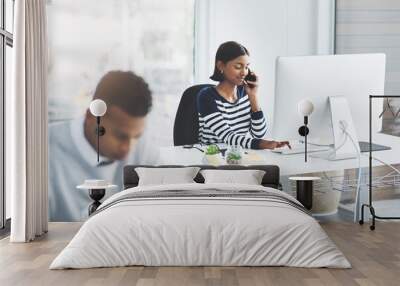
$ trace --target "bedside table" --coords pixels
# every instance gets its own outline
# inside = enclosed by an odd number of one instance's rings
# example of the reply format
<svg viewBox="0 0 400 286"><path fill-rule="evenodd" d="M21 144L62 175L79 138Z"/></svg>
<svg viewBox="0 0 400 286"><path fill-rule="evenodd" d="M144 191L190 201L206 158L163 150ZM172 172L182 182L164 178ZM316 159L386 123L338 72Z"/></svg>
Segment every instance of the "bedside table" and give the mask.
<svg viewBox="0 0 400 286"><path fill-rule="evenodd" d="M289 177L289 180L296 181L296 198L299 202L303 204L303 206L309 210L313 209L312 208L313 198L313 181L322 179L319 177L308 177L304 176L306 177Z"/></svg>
<svg viewBox="0 0 400 286"><path fill-rule="evenodd" d="M97 209L101 204L100 200L104 197L107 188L108 189L115 188L118 186L107 183L105 180L85 180L84 184L80 185L77 186L78 189L86 189L88 190L89 196L94 202L88 206L88 213L89 217L93 212L95 212Z"/></svg>

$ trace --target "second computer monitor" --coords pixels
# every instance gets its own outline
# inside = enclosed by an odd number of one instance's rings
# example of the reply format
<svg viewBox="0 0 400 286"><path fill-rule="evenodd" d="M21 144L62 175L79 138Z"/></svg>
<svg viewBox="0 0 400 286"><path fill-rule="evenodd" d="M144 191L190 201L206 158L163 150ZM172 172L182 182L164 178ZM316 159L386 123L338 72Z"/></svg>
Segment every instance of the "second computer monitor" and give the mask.
<svg viewBox="0 0 400 286"><path fill-rule="evenodd" d="M333 144L333 136L328 96L343 96L347 99L359 140L368 140L369 124L369 95L384 95L385 67L385 54L354 54L348 55L308 56L294 57L278 57L276 64L276 76L274 118L272 124L272 135L275 140L293 140L302 138L298 133L298 129L303 123L303 119L297 110L297 103L304 99L308 99L314 103L314 111L309 117L309 140L322 144ZM382 110L382 101L376 100L373 104L373 132L381 131L381 122L379 115Z"/></svg>

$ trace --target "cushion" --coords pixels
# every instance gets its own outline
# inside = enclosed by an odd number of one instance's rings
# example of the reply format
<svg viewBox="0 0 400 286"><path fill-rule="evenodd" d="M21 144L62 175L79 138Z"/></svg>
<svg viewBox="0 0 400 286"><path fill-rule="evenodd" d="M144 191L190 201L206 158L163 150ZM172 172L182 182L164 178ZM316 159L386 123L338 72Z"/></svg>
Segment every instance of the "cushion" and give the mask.
<svg viewBox="0 0 400 286"><path fill-rule="evenodd" d="M199 173L204 177L205 183L229 183L244 184L257 185L261 185L264 176L266 172L262 170L221 170L209 169L207 170L203 170Z"/></svg>
<svg viewBox="0 0 400 286"><path fill-rule="evenodd" d="M193 167L173 168L154 168L136 167L135 170L139 177L139 181L138 185L140 186L155 185L174 184L195 183L194 179L201 168L197 167Z"/></svg>

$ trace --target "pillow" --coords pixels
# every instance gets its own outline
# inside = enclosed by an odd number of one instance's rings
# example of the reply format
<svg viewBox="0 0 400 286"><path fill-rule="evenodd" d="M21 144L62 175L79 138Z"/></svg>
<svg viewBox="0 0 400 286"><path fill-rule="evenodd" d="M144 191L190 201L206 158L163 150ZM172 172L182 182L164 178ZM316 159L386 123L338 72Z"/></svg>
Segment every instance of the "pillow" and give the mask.
<svg viewBox="0 0 400 286"><path fill-rule="evenodd" d="M139 178L138 186L158 185L173 184L195 183L193 179L195 178L200 169L199 167L193 167L171 168L152 168L138 167L134 169L137 173Z"/></svg>
<svg viewBox="0 0 400 286"><path fill-rule="evenodd" d="M262 170L218 170L210 169L208 170L203 170L200 172L204 178L206 183L227 183L244 184L257 185L261 185L264 176L266 172Z"/></svg>

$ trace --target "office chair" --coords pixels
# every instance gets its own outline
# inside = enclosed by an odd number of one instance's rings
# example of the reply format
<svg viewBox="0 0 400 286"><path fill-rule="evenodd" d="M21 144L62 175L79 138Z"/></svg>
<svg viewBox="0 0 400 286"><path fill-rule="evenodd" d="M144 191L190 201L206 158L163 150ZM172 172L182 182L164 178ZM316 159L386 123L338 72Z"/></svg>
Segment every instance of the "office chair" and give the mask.
<svg viewBox="0 0 400 286"><path fill-rule="evenodd" d="M195 85L186 89L183 94L180 101L177 111L174 123L173 134L174 146L186 145L190 144L194 144L198 143L198 128L199 124L198 119L197 102L197 95L201 89L214 85L208 84L202 84L200 85Z"/></svg>

